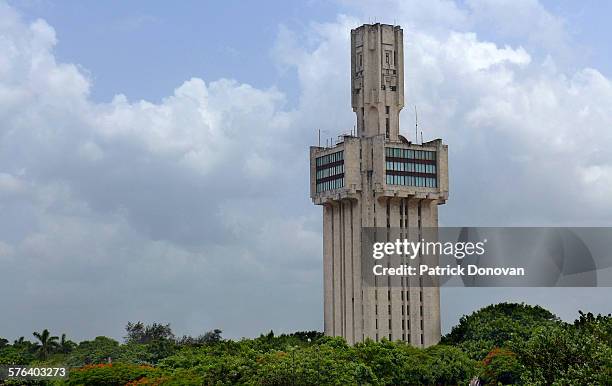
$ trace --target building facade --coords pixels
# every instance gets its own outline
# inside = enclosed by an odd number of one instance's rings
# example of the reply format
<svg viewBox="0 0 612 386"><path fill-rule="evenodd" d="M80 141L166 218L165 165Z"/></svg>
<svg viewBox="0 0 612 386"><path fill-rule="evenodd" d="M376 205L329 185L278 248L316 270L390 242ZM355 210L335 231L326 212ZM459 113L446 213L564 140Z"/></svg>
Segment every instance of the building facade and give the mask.
<svg viewBox="0 0 612 386"><path fill-rule="evenodd" d="M356 133L340 136L335 144L323 147L316 146L310 147L310 189L313 202L323 207L324 329L326 335L344 337L351 345L369 338L376 340L386 339L406 341L417 347L425 347L438 343L441 333L439 288L432 286L425 287L402 278L400 283L381 280L374 285L367 285L362 281L361 262L361 242L364 228L397 228L407 233L438 226L438 205L445 203L448 197L448 149L440 139L419 143L409 141L399 133L399 114L404 105L404 73L403 32L400 27L382 24L367 24L351 31L351 98L353 110L356 114Z"/></svg>

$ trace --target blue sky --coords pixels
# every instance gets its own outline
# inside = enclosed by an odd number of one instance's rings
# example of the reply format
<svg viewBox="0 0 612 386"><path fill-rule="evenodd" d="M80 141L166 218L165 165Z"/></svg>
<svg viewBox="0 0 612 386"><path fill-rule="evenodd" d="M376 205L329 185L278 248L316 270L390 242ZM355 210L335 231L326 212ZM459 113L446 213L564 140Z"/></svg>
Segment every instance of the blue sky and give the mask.
<svg viewBox="0 0 612 386"><path fill-rule="evenodd" d="M29 19L43 18L56 28L59 41L56 50L57 57L64 62L78 63L90 72L93 79L92 99L102 102L110 100L115 94L122 93L132 99L158 100L170 92L185 79L195 76L205 79L233 78L260 88L275 86L289 95L295 94L296 85L294 73L279 70L269 51L275 42L280 24L295 29L305 29L310 22L332 22L338 13L351 13L350 4L325 0L248 2L235 0L219 2L184 1L170 5L161 1L100 2L94 1L42 1L10 2ZM608 76L612 73L608 36L612 33L608 17L612 12L612 3L591 0L587 1L542 1L547 8L563 19L573 43L582 51L571 61L574 66L593 66ZM491 28L480 28L475 31L484 37L510 44L525 43L518 39Z"/></svg>
<svg viewBox="0 0 612 386"><path fill-rule="evenodd" d="M370 20L397 22L405 29L407 107L417 104L425 138L442 137L450 148L451 198L439 211L442 225L506 225L612 225L612 131L612 61L608 47L610 4L592 1L431 1L179 2L0 1L0 211L0 262L6 275L0 283L0 308L12 311L0 324L0 334L12 338L43 328L71 332L78 339L102 334L119 337L127 320L170 322L179 334L222 328L228 337L253 336L265 331L322 330L321 208L313 206L308 197L307 148L316 141L316 128L331 138L355 124L349 101L349 29ZM538 303L571 320L579 308L610 313L610 288L596 289L511 289L448 291L442 293L443 327L448 330L461 315L492 302L507 300ZM403 109L400 128L407 137L412 133L412 108Z"/></svg>

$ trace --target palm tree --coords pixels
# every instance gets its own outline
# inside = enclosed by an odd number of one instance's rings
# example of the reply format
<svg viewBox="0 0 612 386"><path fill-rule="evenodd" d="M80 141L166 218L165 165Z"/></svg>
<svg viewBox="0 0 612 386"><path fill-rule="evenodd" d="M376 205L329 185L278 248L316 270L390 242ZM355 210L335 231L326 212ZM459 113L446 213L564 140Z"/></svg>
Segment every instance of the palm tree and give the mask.
<svg viewBox="0 0 612 386"><path fill-rule="evenodd" d="M59 346L58 341L59 338L56 336L50 336L50 332L45 328L42 333L34 332L33 334L40 342L39 346L37 351L40 359L45 360L47 359L49 353L55 348Z"/></svg>
<svg viewBox="0 0 612 386"><path fill-rule="evenodd" d="M68 353L72 351L76 345L76 343L68 339L66 339L66 335L67 334L63 333L60 340L59 345L60 351L63 353Z"/></svg>

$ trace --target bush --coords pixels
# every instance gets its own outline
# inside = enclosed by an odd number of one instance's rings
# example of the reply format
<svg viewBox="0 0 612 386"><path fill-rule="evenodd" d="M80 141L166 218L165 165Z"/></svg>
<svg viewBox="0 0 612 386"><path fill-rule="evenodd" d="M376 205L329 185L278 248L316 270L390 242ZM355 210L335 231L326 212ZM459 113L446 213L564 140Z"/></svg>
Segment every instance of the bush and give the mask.
<svg viewBox="0 0 612 386"><path fill-rule="evenodd" d="M523 366L519 362L515 354L507 349L494 348L487 356L484 360L482 372L480 379L486 384L499 385L497 384L508 385L518 383L524 370Z"/></svg>
<svg viewBox="0 0 612 386"><path fill-rule="evenodd" d="M161 372L152 366L142 365L135 365L116 363L118 364L104 364L88 365L78 368L71 369L69 374L68 385L107 386L121 386L125 385L129 382L136 381L144 377L153 377Z"/></svg>

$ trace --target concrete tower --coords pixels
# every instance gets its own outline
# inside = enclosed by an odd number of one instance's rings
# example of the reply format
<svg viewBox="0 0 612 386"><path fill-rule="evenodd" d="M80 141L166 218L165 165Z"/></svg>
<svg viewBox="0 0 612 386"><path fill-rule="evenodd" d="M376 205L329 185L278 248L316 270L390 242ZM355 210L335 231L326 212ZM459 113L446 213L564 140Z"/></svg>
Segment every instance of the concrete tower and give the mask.
<svg viewBox="0 0 612 386"><path fill-rule="evenodd" d="M414 234L424 228L437 227L438 221L437 207L448 199L448 185L447 146L439 139L422 143L410 142L399 133L399 114L404 104L404 73L403 32L401 27L376 23L364 25L351 31L351 81L352 107L357 119L356 135L341 135L332 147L310 147L310 189L313 203L323 206L324 284L324 332L330 336L342 336L351 344L370 338L376 340L384 339L403 340L421 348L435 344L441 339L439 289L435 287L425 287L406 278L392 284L390 280L379 280L373 286L362 282L361 261L361 242L365 227L397 228L406 234Z"/></svg>

